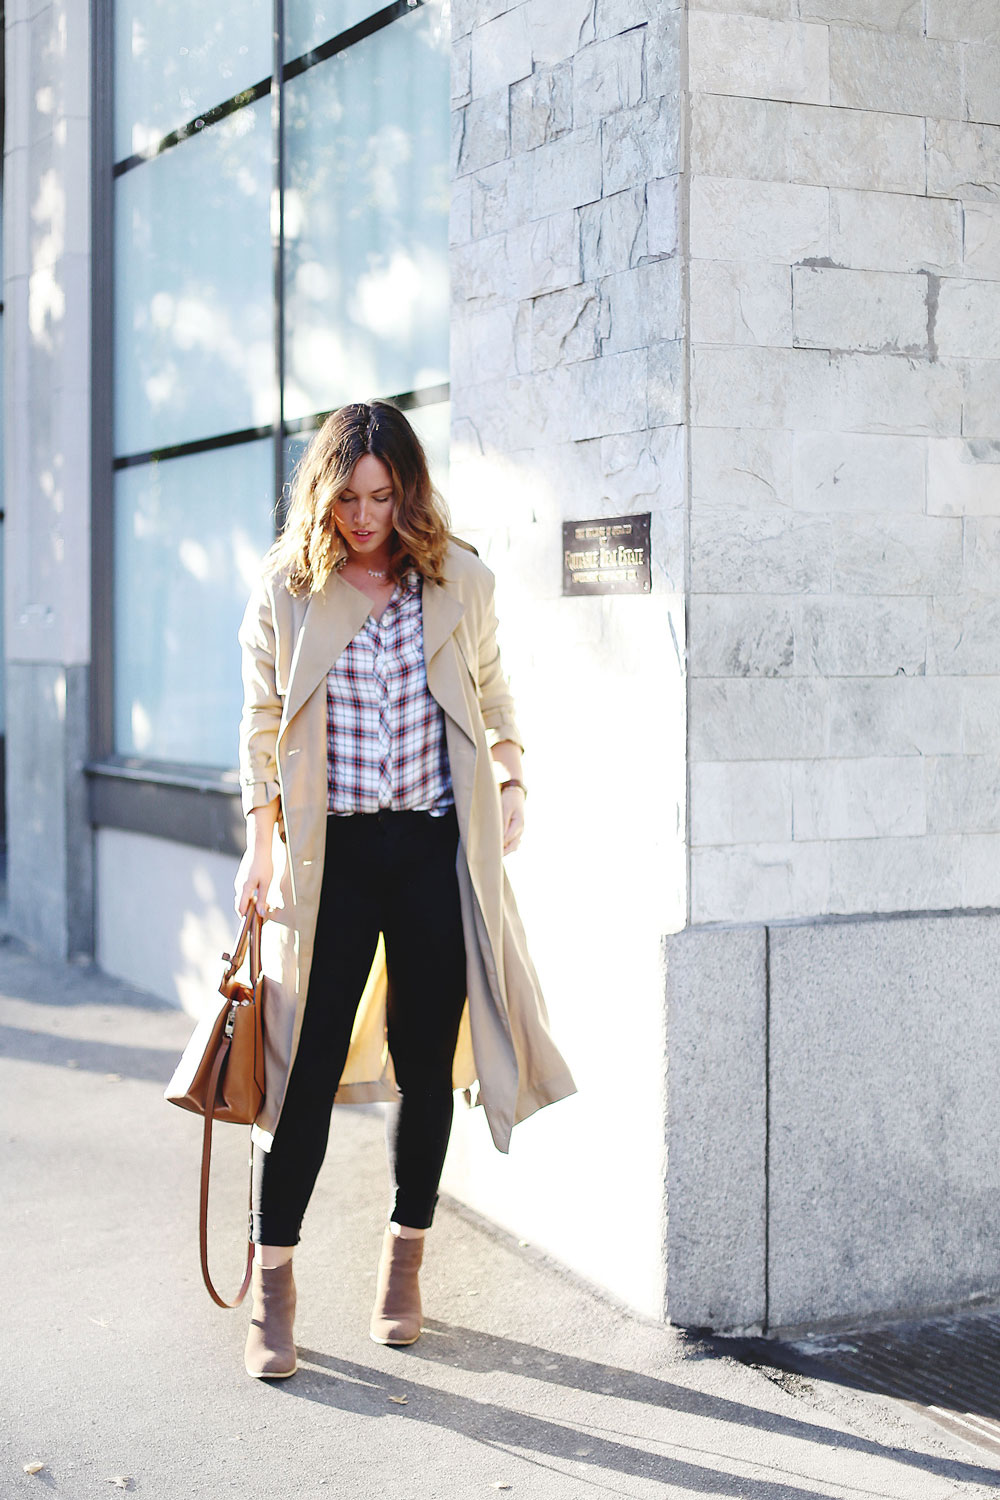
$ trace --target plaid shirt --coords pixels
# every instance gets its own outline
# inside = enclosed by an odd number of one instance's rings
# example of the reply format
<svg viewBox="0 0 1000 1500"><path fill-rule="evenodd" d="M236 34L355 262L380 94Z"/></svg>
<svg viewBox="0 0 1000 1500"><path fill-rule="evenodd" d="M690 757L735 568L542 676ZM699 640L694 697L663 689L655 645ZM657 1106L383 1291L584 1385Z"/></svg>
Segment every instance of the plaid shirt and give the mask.
<svg viewBox="0 0 1000 1500"><path fill-rule="evenodd" d="M328 814L373 813L382 808L444 813L454 802L442 710L428 690L423 649L422 577L411 568L395 589L379 621L371 614L327 674L327 734Z"/></svg>

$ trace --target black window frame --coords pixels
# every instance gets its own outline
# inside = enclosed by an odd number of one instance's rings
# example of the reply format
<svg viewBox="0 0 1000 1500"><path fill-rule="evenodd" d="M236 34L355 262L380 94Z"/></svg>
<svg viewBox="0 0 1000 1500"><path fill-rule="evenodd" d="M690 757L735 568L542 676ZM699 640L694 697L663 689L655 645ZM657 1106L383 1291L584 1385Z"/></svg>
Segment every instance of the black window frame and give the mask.
<svg viewBox="0 0 1000 1500"><path fill-rule="evenodd" d="M288 420L283 411L285 366L284 251L285 111L280 93L284 84L424 5L425 0L396 0L296 58L284 61L284 0L273 0L272 75L242 90L162 137L148 151L115 161L113 151L114 65L114 5L91 0L91 532L91 688L90 757L86 766L91 824L147 834L236 856L245 848L245 826L237 771L116 753L114 746L114 475L118 469L267 438L272 439L275 516L280 526L285 498L285 444L288 437L320 427L328 411ZM275 410L270 425L227 433L146 452L118 455L114 454L114 185L116 178L267 95L272 101L272 185L278 204L277 231L272 240L274 311ZM451 387L447 384L388 395L404 410L448 401Z"/></svg>

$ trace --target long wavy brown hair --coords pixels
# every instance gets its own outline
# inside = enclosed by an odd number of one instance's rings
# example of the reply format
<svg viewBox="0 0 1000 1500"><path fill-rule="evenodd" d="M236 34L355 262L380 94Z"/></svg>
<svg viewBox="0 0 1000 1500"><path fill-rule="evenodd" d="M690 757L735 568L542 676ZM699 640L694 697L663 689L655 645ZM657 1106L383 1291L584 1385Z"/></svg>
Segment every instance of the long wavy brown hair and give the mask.
<svg viewBox="0 0 1000 1500"><path fill-rule="evenodd" d="M331 413L312 439L294 471L286 523L263 563L269 575L284 570L286 587L296 597L321 591L332 571L346 563L349 551L334 521L334 506L348 485L355 465L364 454L372 454L386 464L393 481L393 531L388 571L396 582L412 566L427 580L440 581L451 528L446 503L432 485L423 446L404 414L389 402L376 400L347 405Z"/></svg>

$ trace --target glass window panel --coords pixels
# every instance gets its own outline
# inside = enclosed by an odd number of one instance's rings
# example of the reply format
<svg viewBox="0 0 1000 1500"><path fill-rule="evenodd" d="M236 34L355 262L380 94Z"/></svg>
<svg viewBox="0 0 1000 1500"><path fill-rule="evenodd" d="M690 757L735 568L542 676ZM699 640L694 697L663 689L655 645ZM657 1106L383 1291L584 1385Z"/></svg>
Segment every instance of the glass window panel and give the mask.
<svg viewBox="0 0 1000 1500"><path fill-rule="evenodd" d="M295 467L305 452L315 433L312 429L291 435L285 439L284 452L285 482L291 484Z"/></svg>
<svg viewBox="0 0 1000 1500"><path fill-rule="evenodd" d="M210 6L199 0L115 0L114 149L117 160L141 152L203 112L270 76L272 69L272 0L214 0Z"/></svg>
<svg viewBox="0 0 1000 1500"><path fill-rule="evenodd" d="M118 455L142 452L202 437L268 424L273 418L273 276L269 210L271 190L270 102L265 98L122 175L116 182L115 245L115 450Z"/></svg>
<svg viewBox="0 0 1000 1500"><path fill-rule="evenodd" d="M285 0L284 12L285 26L285 60L290 61L339 35L384 7L390 0Z"/></svg>
<svg viewBox="0 0 1000 1500"><path fill-rule="evenodd" d="M225 768L235 766L242 695L237 630L262 557L272 538L273 449L269 439L120 470L116 476L114 640L115 749L120 753Z"/></svg>
<svg viewBox="0 0 1000 1500"><path fill-rule="evenodd" d="M375 394L395 394L445 382L448 368L448 277L447 262L449 75L447 37L438 6L426 5L301 75L286 86L288 167L286 178L286 414L293 418Z"/></svg>

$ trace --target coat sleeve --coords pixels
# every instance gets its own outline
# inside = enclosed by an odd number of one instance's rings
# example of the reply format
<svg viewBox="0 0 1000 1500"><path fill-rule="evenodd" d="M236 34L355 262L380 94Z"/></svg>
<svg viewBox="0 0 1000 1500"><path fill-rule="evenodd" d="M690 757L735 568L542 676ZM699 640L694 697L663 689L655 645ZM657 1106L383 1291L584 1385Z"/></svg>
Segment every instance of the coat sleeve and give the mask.
<svg viewBox="0 0 1000 1500"><path fill-rule="evenodd" d="M248 815L253 808L266 805L279 796L276 754L277 737L282 711L282 702L276 687L273 605L266 582L261 580L251 595L238 634L242 655L242 673L244 696L239 736L239 770L244 814Z"/></svg>
<svg viewBox="0 0 1000 1500"><path fill-rule="evenodd" d="M521 733L516 720L513 699L503 671L497 640L498 623L494 603L494 576L488 572L488 585L482 613L482 624L479 643L479 664L478 687L479 702L490 746L503 740L511 740L524 750Z"/></svg>

